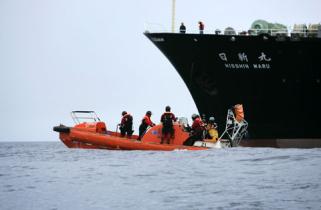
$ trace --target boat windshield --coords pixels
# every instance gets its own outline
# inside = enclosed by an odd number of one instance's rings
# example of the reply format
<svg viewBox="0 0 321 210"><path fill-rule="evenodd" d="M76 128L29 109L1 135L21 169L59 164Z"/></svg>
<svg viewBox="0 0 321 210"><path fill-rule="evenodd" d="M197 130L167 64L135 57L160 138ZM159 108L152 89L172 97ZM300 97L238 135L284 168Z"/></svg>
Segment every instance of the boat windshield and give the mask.
<svg viewBox="0 0 321 210"><path fill-rule="evenodd" d="M93 111L72 111L71 114L71 116L74 122L77 124L84 122L99 122L100 120L96 113Z"/></svg>

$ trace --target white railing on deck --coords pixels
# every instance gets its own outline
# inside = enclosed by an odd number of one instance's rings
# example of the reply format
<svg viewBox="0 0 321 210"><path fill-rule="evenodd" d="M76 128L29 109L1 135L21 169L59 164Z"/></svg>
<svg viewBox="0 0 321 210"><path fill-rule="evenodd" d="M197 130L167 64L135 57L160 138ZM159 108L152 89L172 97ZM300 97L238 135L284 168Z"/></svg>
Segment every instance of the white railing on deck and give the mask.
<svg viewBox="0 0 321 210"><path fill-rule="evenodd" d="M316 29L309 30L309 29L305 31L303 30L292 29L291 27L288 27L288 29L260 29L238 30L233 30L205 29L202 34L232 35L249 36L254 36L262 34L269 34L272 36L276 36L281 35L286 36L290 36L294 34L301 37L316 36L321 37L321 31ZM172 30L167 28L161 24L157 23L146 23L144 29L145 27L145 32L154 33L173 33ZM190 29L186 28L186 34L198 34L200 33L198 29ZM178 28L174 33L180 33Z"/></svg>

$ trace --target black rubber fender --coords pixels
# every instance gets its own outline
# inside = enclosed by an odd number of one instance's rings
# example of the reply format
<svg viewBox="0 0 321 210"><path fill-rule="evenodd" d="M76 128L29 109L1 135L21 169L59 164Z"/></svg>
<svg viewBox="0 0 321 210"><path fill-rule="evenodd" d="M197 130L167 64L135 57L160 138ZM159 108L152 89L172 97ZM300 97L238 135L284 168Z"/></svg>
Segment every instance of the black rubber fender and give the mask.
<svg viewBox="0 0 321 210"><path fill-rule="evenodd" d="M58 125L60 126L55 126L53 127L53 131L65 133L69 133L70 131L70 127L69 127L62 125Z"/></svg>

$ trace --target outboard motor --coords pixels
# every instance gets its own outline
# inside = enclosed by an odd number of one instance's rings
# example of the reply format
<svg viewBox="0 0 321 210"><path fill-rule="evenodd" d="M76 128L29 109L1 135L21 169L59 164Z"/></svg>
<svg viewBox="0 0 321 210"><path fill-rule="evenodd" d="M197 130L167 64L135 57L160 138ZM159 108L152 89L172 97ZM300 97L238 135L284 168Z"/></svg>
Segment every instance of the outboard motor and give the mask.
<svg viewBox="0 0 321 210"><path fill-rule="evenodd" d="M182 127L184 131L190 132L190 128L188 123L188 119L185 117L180 117L178 120L178 124Z"/></svg>

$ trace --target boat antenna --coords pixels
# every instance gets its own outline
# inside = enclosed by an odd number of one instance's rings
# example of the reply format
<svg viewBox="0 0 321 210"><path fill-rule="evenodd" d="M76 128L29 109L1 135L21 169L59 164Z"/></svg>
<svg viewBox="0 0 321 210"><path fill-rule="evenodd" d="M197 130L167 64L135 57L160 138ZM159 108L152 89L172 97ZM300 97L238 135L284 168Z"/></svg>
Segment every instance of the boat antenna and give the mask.
<svg viewBox="0 0 321 210"><path fill-rule="evenodd" d="M175 10L176 0L172 0L172 33L176 32L175 31Z"/></svg>

